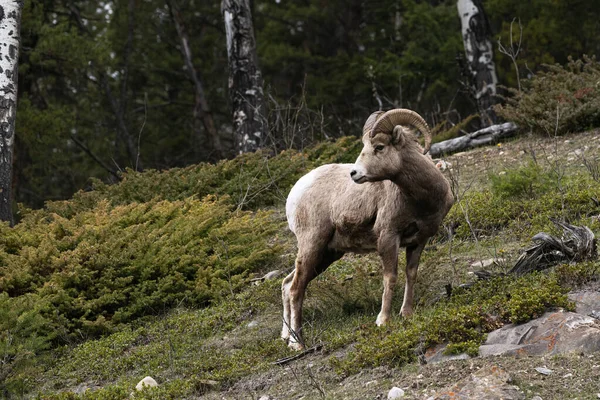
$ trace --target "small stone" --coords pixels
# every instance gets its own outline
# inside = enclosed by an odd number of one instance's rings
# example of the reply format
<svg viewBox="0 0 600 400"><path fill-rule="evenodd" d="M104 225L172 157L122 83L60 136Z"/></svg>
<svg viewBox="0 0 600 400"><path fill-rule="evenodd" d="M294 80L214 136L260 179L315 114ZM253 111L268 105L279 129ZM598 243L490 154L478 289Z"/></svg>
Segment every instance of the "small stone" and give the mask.
<svg viewBox="0 0 600 400"><path fill-rule="evenodd" d="M543 367L538 367L534 369L539 373L545 375L550 375L553 371L547 368Z"/></svg>
<svg viewBox="0 0 600 400"><path fill-rule="evenodd" d="M537 396L532 397L531 400L543 400L541 397L536 395Z"/></svg>
<svg viewBox="0 0 600 400"><path fill-rule="evenodd" d="M505 260L502 258L489 258L491 259L482 260L471 263L470 267L475 268L485 268L495 264L497 265L503 263Z"/></svg>
<svg viewBox="0 0 600 400"><path fill-rule="evenodd" d="M568 373L564 375L563 378L568 378L573 377L573 374L572 373Z"/></svg>
<svg viewBox="0 0 600 400"><path fill-rule="evenodd" d="M151 377L147 376L139 382L136 386L136 391L140 391L147 388L156 387L158 386L157 382Z"/></svg>
<svg viewBox="0 0 600 400"><path fill-rule="evenodd" d="M282 271L278 270L274 270L264 275L263 278L265 280L269 280L274 279L281 275L282 273Z"/></svg>
<svg viewBox="0 0 600 400"><path fill-rule="evenodd" d="M250 321L247 325L248 328L252 328L258 326L258 321L254 320Z"/></svg>
<svg viewBox="0 0 600 400"><path fill-rule="evenodd" d="M438 160L437 159L436 166L439 170L444 171L452 167L452 164L444 160L440 160L442 159Z"/></svg>
<svg viewBox="0 0 600 400"><path fill-rule="evenodd" d="M271 399L268 395L264 395L260 397L259 400L271 400Z"/></svg>
<svg viewBox="0 0 600 400"><path fill-rule="evenodd" d="M393 387L388 393L387 399L389 400L398 399L404 397L405 393L404 390L401 389L397 387Z"/></svg>

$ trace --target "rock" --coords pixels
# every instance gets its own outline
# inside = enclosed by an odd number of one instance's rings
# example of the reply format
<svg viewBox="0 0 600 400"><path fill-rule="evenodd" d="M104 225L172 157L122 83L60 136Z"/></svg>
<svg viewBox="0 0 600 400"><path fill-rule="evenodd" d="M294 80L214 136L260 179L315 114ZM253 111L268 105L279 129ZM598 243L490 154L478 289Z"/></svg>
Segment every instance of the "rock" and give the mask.
<svg viewBox="0 0 600 400"><path fill-rule="evenodd" d="M545 367L538 367L534 369L539 373L544 375L548 375L552 374L553 371Z"/></svg>
<svg viewBox="0 0 600 400"><path fill-rule="evenodd" d="M541 397L536 395L537 396L532 397L531 400L543 400Z"/></svg>
<svg viewBox="0 0 600 400"><path fill-rule="evenodd" d="M282 271L280 270L275 270L268 273L263 276L263 280L270 280L274 279L278 277L282 274Z"/></svg>
<svg viewBox="0 0 600 400"><path fill-rule="evenodd" d="M258 321L254 320L250 321L247 325L248 328L252 328L258 326Z"/></svg>
<svg viewBox="0 0 600 400"><path fill-rule="evenodd" d="M489 367L485 367L454 384L437 392L428 399L435 400L466 399L491 400L520 400L525 398L524 394L515 386L509 384L511 380L510 375L505 371L496 365Z"/></svg>
<svg viewBox="0 0 600 400"><path fill-rule="evenodd" d="M283 274L283 271L279 270L274 270L269 272L263 276L258 278L254 278L249 281L255 285L259 285L263 282L267 280L277 279L276 278Z"/></svg>
<svg viewBox="0 0 600 400"><path fill-rule="evenodd" d="M471 268L485 268L490 266L494 264L498 265L498 264L502 263L506 260L505 259L499 258L489 258L491 259L481 260L477 261L470 264Z"/></svg>
<svg viewBox="0 0 600 400"><path fill-rule="evenodd" d="M443 160L439 159L441 160L436 160L436 166L439 170L444 171L451 168L452 166L452 164L444 160Z"/></svg>
<svg viewBox="0 0 600 400"><path fill-rule="evenodd" d="M583 290L579 291L576 291L569 293L568 298L576 304L576 312L580 314L591 316L597 319L600 317L600 292L591 290Z"/></svg>
<svg viewBox="0 0 600 400"><path fill-rule="evenodd" d="M271 400L271 397L267 395L264 395L260 397L259 400Z"/></svg>
<svg viewBox="0 0 600 400"><path fill-rule="evenodd" d="M587 353L595 352L600 350L600 322L587 316L570 312L548 312L539 318L520 325L509 324L488 334L487 340L479 349L479 353L482 357L496 355L513 355L524 356L567 353L577 351Z"/></svg>
<svg viewBox="0 0 600 400"><path fill-rule="evenodd" d="M158 386L158 384L152 377L148 376L147 376L139 382L136 386L136 391L140 391L147 388L156 387Z"/></svg>
<svg viewBox="0 0 600 400"><path fill-rule="evenodd" d="M388 393L387 399L389 400L398 399L404 397L405 393L402 389L397 387L393 387Z"/></svg>
<svg viewBox="0 0 600 400"><path fill-rule="evenodd" d="M468 359L471 357L465 353L448 355L444 354L447 344L440 344L426 350L425 355L425 361L428 363L435 363L456 360L461 360Z"/></svg>

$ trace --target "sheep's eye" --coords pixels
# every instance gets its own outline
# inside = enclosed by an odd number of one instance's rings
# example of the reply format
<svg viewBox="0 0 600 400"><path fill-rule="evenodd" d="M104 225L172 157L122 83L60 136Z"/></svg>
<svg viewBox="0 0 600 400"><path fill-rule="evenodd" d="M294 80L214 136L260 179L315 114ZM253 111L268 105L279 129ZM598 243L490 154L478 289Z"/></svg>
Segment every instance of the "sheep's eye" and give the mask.
<svg viewBox="0 0 600 400"><path fill-rule="evenodd" d="M383 150L385 146L383 145L378 145L375 147L375 151L378 152L382 151Z"/></svg>

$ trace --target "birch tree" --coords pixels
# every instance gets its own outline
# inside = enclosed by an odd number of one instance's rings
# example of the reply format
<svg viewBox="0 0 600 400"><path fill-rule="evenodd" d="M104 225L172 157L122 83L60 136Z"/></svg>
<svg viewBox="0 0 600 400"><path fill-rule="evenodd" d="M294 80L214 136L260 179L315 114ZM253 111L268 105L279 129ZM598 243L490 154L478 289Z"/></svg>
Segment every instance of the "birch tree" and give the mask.
<svg viewBox="0 0 600 400"><path fill-rule="evenodd" d="M14 223L12 212L12 169L17 99L18 61L20 38L20 25L23 3L19 0L4 0L0 5L0 138L0 220L9 221L12 227Z"/></svg>
<svg viewBox="0 0 600 400"><path fill-rule="evenodd" d="M250 0L222 0L221 9L225 23L229 70L229 93L233 114L234 131L237 148L240 153L255 151L266 143L267 124L264 115L263 83L261 72L258 66Z"/></svg>
<svg viewBox="0 0 600 400"><path fill-rule="evenodd" d="M458 12L461 22L463 40L468 69L470 74L472 88L482 119L487 126L495 122L495 115L492 109L495 100L497 81L497 76L493 59L493 48L491 40L491 30L483 8L481 0L457 0Z"/></svg>

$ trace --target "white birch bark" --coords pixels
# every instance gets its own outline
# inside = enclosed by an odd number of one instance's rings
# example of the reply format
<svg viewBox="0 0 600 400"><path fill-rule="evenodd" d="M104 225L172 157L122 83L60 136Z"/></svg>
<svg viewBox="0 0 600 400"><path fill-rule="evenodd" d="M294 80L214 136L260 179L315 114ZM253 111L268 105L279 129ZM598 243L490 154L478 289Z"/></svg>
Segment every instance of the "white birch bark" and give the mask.
<svg viewBox="0 0 600 400"><path fill-rule="evenodd" d="M497 76L493 59L493 46L490 38L491 32L485 15L480 0L457 0L457 6L458 12L461 22L461 28L468 67L471 78L472 90L483 118L483 120L489 119L488 124L495 122L495 116L491 107L495 101L497 82Z"/></svg>
<svg viewBox="0 0 600 400"><path fill-rule="evenodd" d="M0 220L9 221L12 226L14 222L12 212L12 168L17 99L18 61L20 42L20 25L23 2L19 0L1 0L0 5Z"/></svg>
<svg viewBox="0 0 600 400"><path fill-rule="evenodd" d="M235 137L238 153L252 152L265 145L268 131L263 93L263 82L261 72L258 66L254 33L250 4L250 0L223 0L221 7L225 25L229 70L229 96L231 100Z"/></svg>

